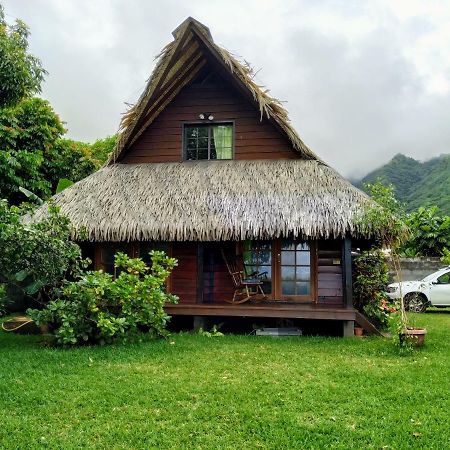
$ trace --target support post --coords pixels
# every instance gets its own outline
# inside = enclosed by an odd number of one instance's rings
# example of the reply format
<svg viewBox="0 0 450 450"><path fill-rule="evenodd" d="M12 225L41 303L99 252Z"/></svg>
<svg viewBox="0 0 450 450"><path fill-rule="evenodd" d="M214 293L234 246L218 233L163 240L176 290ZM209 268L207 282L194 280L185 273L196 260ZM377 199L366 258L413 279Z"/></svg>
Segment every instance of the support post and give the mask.
<svg viewBox="0 0 450 450"><path fill-rule="evenodd" d="M342 247L343 267L343 287L344 305L349 308L353 308L353 298L352 275L352 268L351 245L351 240L348 236L344 238Z"/></svg>
<svg viewBox="0 0 450 450"><path fill-rule="evenodd" d="M343 321L343 337L349 337L354 336L354 321Z"/></svg>
<svg viewBox="0 0 450 450"><path fill-rule="evenodd" d="M201 328L204 330L206 321L204 316L194 316L193 319L193 331L196 332Z"/></svg>

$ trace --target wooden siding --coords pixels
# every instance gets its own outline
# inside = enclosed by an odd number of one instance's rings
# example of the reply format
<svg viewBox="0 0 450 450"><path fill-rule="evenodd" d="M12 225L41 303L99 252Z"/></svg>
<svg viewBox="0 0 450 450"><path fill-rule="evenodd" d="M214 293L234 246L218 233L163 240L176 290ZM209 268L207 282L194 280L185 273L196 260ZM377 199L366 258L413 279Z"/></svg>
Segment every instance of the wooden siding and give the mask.
<svg viewBox="0 0 450 450"><path fill-rule="evenodd" d="M222 255L221 250L224 245L230 245L234 247L235 243L204 243L203 264L203 303L222 302L233 297L234 291L234 286Z"/></svg>
<svg viewBox="0 0 450 450"><path fill-rule="evenodd" d="M182 151L182 132L184 123L199 122L199 113L210 113L214 115L214 122L230 121L234 123L235 129L235 159L239 160L250 159L294 159L300 156L292 147L290 143L272 123L266 119L260 120L260 111L245 98L231 87L225 87L221 85L211 85L203 86L196 84L191 84L183 89L179 94L144 132L126 153L120 162L125 163L143 163L176 162L183 160Z"/></svg>
<svg viewBox="0 0 450 450"><path fill-rule="evenodd" d="M318 294L318 304L343 305L343 283L342 260L342 240L320 240L318 243L318 260L317 264Z"/></svg>
<svg viewBox="0 0 450 450"><path fill-rule="evenodd" d="M178 260L178 265L173 271L171 277L171 292L179 297L179 304L191 304L197 302L197 290L198 268L198 244L195 242L174 242L172 245L172 256Z"/></svg>
<svg viewBox="0 0 450 450"><path fill-rule="evenodd" d="M232 281L222 257L220 250L224 245L235 246L235 243L202 243L202 262L200 266L203 275L199 277L199 243L195 242L173 242L171 246L171 255L178 260L178 264L168 281L168 287L170 292L178 296L180 304L210 303L221 303L232 297L234 290ZM318 305L329 306L340 306L344 303L342 257L342 240L319 240L317 244L317 274L312 278L317 280L317 296L314 300ZM112 244L95 244L94 265L96 269L106 269L101 260L101 248ZM138 243L126 244L126 249L131 256L138 256ZM199 282L203 278L202 283L199 290ZM203 295L199 295L203 289Z"/></svg>

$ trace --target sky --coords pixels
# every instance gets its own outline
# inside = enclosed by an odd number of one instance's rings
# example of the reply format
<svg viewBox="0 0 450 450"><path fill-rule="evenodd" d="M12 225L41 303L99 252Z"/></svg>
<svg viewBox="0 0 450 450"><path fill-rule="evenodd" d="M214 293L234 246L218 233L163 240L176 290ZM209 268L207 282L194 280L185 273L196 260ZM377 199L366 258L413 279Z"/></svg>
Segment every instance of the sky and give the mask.
<svg viewBox="0 0 450 450"><path fill-rule="evenodd" d="M426 160L450 150L450 0L287 0L279 1L257 0L162 0L0 0L5 7L8 23L20 17L31 28L30 51L38 56L49 73L43 86L42 96L49 100L66 125L69 138L91 142L115 133L127 103L134 103L140 95L155 63L154 58L172 38L171 32L188 16L192 16L209 27L216 42L252 64L257 73L257 80L269 88L273 96L285 102L294 126L305 143L323 159L346 177L358 178L387 162L399 152L420 160Z"/></svg>

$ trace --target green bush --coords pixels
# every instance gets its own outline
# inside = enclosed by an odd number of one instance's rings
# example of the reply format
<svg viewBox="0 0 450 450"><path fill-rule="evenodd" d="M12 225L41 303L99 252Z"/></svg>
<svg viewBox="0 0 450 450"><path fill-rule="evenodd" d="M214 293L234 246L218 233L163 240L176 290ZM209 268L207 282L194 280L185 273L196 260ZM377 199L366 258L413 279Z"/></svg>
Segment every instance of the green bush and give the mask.
<svg viewBox="0 0 450 450"><path fill-rule="evenodd" d="M353 277L354 281L353 287L354 295L354 306L361 312L376 326L383 329L388 328L390 314L397 311L389 302L385 292L389 277L389 270L382 251L378 249L373 249L368 251L363 252L354 259Z"/></svg>
<svg viewBox="0 0 450 450"><path fill-rule="evenodd" d="M48 216L39 223L25 223L22 218L27 209L11 206L4 200L0 200L0 282L6 284L8 293L21 291L26 297L35 299L41 302L46 302L52 290L61 285L64 279L71 279L87 267L90 261L82 258L80 247L71 240L73 229L68 218L60 214L59 208L49 205Z"/></svg>
<svg viewBox="0 0 450 450"><path fill-rule="evenodd" d="M6 285L2 283L0 283L0 316L3 316L8 310L8 308L10 301L6 294Z"/></svg>
<svg viewBox="0 0 450 450"><path fill-rule="evenodd" d="M165 292L165 281L177 263L175 259L167 257L163 252L150 252L152 264L150 268L140 258L132 259L123 253L117 253L115 257L115 267L121 271L117 278L98 270L84 273L75 281L69 281L65 283L55 299L49 302L43 310L28 310L27 312L38 325L46 324L59 345L73 345L85 343L108 343L119 337L128 335L141 329L146 329L160 336L166 335L166 325L169 318L165 312L163 307L166 302L177 302L177 297Z"/></svg>

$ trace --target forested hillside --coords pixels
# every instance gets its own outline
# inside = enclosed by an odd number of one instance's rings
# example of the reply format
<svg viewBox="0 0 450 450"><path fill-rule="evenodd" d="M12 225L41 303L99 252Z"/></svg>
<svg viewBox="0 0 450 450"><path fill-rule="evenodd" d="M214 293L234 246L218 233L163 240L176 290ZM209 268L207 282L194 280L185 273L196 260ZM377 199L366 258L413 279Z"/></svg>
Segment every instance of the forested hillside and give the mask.
<svg viewBox="0 0 450 450"><path fill-rule="evenodd" d="M396 197L405 204L408 211L414 210L421 206L438 206L443 213L450 214L450 154L445 154L427 161L421 162L398 153L390 162L366 175L363 179L355 183L358 187L362 187L366 183L370 183L374 182L378 179L385 183L392 183L395 188Z"/></svg>

